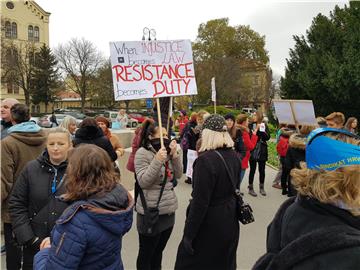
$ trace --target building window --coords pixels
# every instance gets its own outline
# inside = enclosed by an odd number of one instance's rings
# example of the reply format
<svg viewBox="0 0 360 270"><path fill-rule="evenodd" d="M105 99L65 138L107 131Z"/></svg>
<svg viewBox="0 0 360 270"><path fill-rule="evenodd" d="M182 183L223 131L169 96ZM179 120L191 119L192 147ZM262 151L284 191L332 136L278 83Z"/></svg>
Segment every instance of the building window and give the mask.
<svg viewBox="0 0 360 270"><path fill-rule="evenodd" d="M6 4L6 7L9 9L14 9L14 3L10 1L9 0Z"/></svg>
<svg viewBox="0 0 360 270"><path fill-rule="evenodd" d="M15 94L19 94L19 86L15 84L13 84L13 93Z"/></svg>
<svg viewBox="0 0 360 270"><path fill-rule="evenodd" d="M8 21L6 21L5 24L5 37L7 38L11 38L11 23Z"/></svg>
<svg viewBox="0 0 360 270"><path fill-rule="evenodd" d="M36 105L36 113L40 113L40 105Z"/></svg>
<svg viewBox="0 0 360 270"><path fill-rule="evenodd" d="M29 41L33 41L33 26L29 25L28 28L28 39Z"/></svg>
<svg viewBox="0 0 360 270"><path fill-rule="evenodd" d="M12 83L11 82L7 82L7 90L8 94L12 94L13 92L12 87Z"/></svg>
<svg viewBox="0 0 360 270"><path fill-rule="evenodd" d="M34 40L35 42L39 42L39 27L35 26L34 29Z"/></svg>
<svg viewBox="0 0 360 270"><path fill-rule="evenodd" d="M254 82L254 85L257 86L261 83L259 81L260 77L259 75L255 75L253 78Z"/></svg>
<svg viewBox="0 0 360 270"><path fill-rule="evenodd" d="M14 22L13 21L11 28L11 37L16 39L17 37L17 24Z"/></svg>

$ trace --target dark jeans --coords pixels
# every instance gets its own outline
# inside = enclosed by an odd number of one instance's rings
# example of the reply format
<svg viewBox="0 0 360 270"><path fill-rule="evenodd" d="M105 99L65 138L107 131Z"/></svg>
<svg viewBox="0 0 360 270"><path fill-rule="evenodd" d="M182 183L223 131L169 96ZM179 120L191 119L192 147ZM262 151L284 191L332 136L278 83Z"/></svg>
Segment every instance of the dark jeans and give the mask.
<svg viewBox="0 0 360 270"><path fill-rule="evenodd" d="M285 157L281 157L280 160L282 168L281 183L281 185L282 189L286 191L287 189L288 174L287 174L285 166Z"/></svg>
<svg viewBox="0 0 360 270"><path fill-rule="evenodd" d="M173 229L172 227L164 231L159 234L152 236L147 236L139 233L139 252L137 260L137 270L160 270L161 268L162 257L162 253L169 239Z"/></svg>
<svg viewBox="0 0 360 270"><path fill-rule="evenodd" d="M266 161L258 161L250 160L250 164L249 181L249 185L253 185L255 173L256 172L257 162L259 165L259 169L258 169L260 177L260 184L264 184L265 180L265 169Z"/></svg>
<svg viewBox="0 0 360 270"><path fill-rule="evenodd" d="M21 263L23 258L23 263L22 270L33 270L33 259L35 255L38 251L31 248L25 248L22 251L21 247L17 245L15 238L13 236L12 225L9 223L4 223L4 233L6 253L6 264L8 270L17 270L21 269Z"/></svg>

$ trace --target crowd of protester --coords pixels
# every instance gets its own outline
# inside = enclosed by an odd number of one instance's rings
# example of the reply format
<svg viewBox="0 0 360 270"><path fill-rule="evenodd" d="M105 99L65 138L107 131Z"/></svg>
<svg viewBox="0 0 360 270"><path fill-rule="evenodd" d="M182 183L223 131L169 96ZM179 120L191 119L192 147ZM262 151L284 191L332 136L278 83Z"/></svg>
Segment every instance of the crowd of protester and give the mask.
<svg viewBox="0 0 360 270"><path fill-rule="evenodd" d="M147 118L136 130L126 168L134 174L134 199L120 183L121 176L117 160L124 156L125 150L118 137L111 133L109 120L105 117L87 118L77 127L75 118L68 115L58 127L44 130L30 120L29 108L13 99L4 99L1 104L1 212L4 232L7 269L124 269L121 254L122 238L132 227L134 209L139 240L139 248L136 263L137 269L161 269L163 254L176 221L175 216L178 204L175 188L189 165L187 158L189 150L196 151L198 156L193 165L193 173L184 181L192 186L191 200L187 208L183 236L177 251L175 269L237 269L236 255L240 237L239 198L243 196L241 184L249 167L247 193L257 198L257 190L254 186L256 168L259 173L259 193L265 197L265 167L269 156L268 143L271 138L268 124L260 110L253 115L242 114L221 116L204 111L194 112L189 117L183 110L173 124L180 129L178 139L172 140L166 129L161 130L154 119ZM342 113L335 112L325 117L317 117L317 125L292 126L281 123L274 139L281 166L273 186L282 190L282 194L290 197L280 207L268 229L266 252L254 265L253 269L355 269L360 263L360 138L357 134L357 118L349 117L347 121ZM127 114L121 110L117 120L125 125Z"/></svg>

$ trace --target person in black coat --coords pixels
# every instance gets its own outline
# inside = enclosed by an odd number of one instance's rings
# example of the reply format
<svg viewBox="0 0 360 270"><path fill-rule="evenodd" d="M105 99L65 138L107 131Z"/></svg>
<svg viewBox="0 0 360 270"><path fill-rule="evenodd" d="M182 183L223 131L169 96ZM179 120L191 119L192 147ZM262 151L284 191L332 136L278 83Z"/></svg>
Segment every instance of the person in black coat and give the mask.
<svg viewBox="0 0 360 270"><path fill-rule="evenodd" d="M286 193L290 197L296 195L296 191L292 186L290 173L292 169L296 168L300 168L300 163L305 161L305 157L306 139L308 135L315 127L310 125L303 125L300 130L300 133L294 134L290 136L289 141L289 146L284 162L284 167L281 178L283 183L288 183L282 187L284 196Z"/></svg>
<svg viewBox="0 0 360 270"><path fill-rule="evenodd" d="M195 128L197 125L197 113L192 113L190 119L190 120L185 126L181 135L180 134L181 143L181 147L183 151L183 171L185 175L187 168L187 158L188 150L196 150L196 143L199 138L200 133L195 130ZM188 177L185 181L185 183L192 184L191 179L192 178Z"/></svg>
<svg viewBox="0 0 360 270"><path fill-rule="evenodd" d="M80 125L80 128L76 132L73 141L74 148L75 147L83 143L90 144L94 144L105 150L109 155L112 160L113 161L117 160L117 155L108 138L104 134L100 127L99 128L96 121L94 118L88 117L83 120Z"/></svg>
<svg viewBox="0 0 360 270"><path fill-rule="evenodd" d="M266 197L266 193L264 189L265 175L265 170L266 162L268 159L268 147L267 142L270 138L270 132L266 123L263 122L263 116L262 112L258 111L257 110L254 121L250 126L251 131L258 129L256 134L258 138L257 145L253 151L254 153L259 146L260 148L260 153L255 159L253 154L251 154L249 163L250 165L249 180L249 184L248 188L249 190L249 194L255 197L258 196L254 190L253 185L257 164L258 164L259 177L260 187L260 194Z"/></svg>
<svg viewBox="0 0 360 270"><path fill-rule="evenodd" d="M225 120L222 116L216 115L212 115L206 119L203 127L202 138L202 142L199 156L194 163L192 200L188 206L183 238L178 249L175 267L176 270L184 269L188 270L192 269L196 270L203 269L211 270L228 269L226 270L236 269L236 254L239 238L239 224L236 213L236 201L234 188L230 181L237 185L240 179L241 164L235 152L232 148L234 143L227 131ZM224 158L232 174L234 179L229 178L225 166L215 150L217 150Z"/></svg>
<svg viewBox="0 0 360 270"><path fill-rule="evenodd" d="M57 220L68 205L68 204L60 200L59 196L65 193L64 185L68 151L72 146L69 132L62 128L55 128L49 132L47 140L47 147L43 154L35 160L29 162L18 177L9 199L9 212L11 217L13 229L18 244L24 246L23 257L23 269L33 269L33 257L39 250L41 241L45 238L48 237Z"/></svg>
<svg viewBox="0 0 360 270"><path fill-rule="evenodd" d="M360 261L360 217L359 213L360 205L360 190L358 186L360 175L360 163L350 157L359 157L360 145L360 137L350 138L343 134L328 133L319 137L325 137L331 138L325 146L325 139L320 140L314 139L311 147L307 144L306 162L300 168L292 170L293 184L298 191L298 195L287 200L280 208L268 228L266 247L267 251L254 265L253 270L292 270L315 269L320 270L359 269ZM322 167L327 162L328 156L332 156L332 166ZM339 147L338 142L344 143ZM319 150L323 153L318 155Z"/></svg>

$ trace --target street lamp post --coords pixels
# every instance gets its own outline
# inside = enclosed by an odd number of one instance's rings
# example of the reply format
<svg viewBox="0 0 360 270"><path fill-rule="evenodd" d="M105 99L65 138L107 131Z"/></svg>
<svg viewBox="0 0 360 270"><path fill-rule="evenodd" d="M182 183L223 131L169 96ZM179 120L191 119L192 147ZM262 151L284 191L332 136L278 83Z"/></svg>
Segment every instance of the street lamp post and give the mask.
<svg viewBox="0 0 360 270"><path fill-rule="evenodd" d="M156 33L155 29L150 29L146 27L143 30L143 35L142 40L147 40L145 39L149 40L147 41L156 40Z"/></svg>

